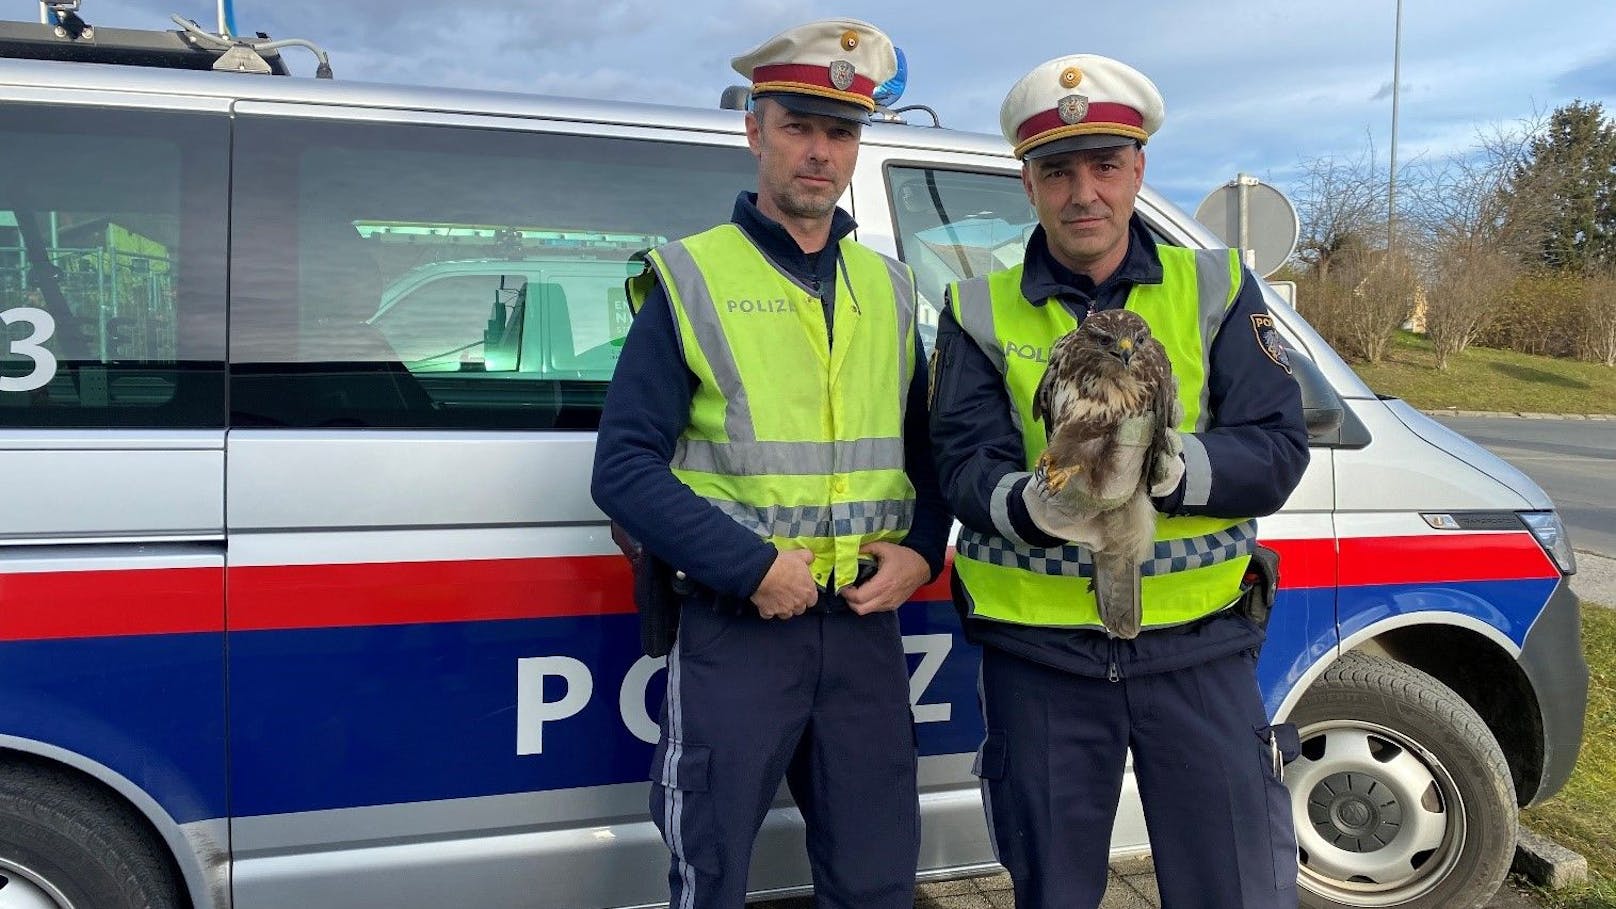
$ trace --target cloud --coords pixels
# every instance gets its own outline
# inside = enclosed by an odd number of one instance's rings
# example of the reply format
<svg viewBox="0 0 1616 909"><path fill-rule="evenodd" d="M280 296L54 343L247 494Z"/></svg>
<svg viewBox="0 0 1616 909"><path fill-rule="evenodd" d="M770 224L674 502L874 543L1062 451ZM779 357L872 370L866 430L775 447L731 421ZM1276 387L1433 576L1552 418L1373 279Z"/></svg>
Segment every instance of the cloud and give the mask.
<svg viewBox="0 0 1616 909"><path fill-rule="evenodd" d="M1551 83L1557 95L1565 97L1583 98L1616 97L1616 52L1587 62L1561 73L1553 79Z"/></svg>
<svg viewBox="0 0 1616 909"><path fill-rule="evenodd" d="M740 81L728 59L788 26L820 16L847 15L883 26L907 53L911 75L904 102L930 105L950 127L998 135L998 108L1007 88L1040 61L1073 52L1098 52L1127 61L1156 81L1167 100L1167 124L1151 145L1150 181L1185 205L1240 171L1270 178L1284 190L1304 158L1358 155L1371 140L1384 158L1389 142L1394 25L1392 4L1298 4L1291 0L1158 0L1134 5L1127 16L1080 15L1029 0L994 0L987 11L964 0L814 0L686 0L675 6L652 0L551 0L477 4L458 0L235 0L239 27L316 41L329 49L338 79L519 91L712 107L724 86ZM1616 33L1616 4L1608 0L1558 0L1551 15L1532 15L1529 28L1499 26L1522 21L1519 0L1475 0L1455 7L1405 3L1401 50L1399 160L1466 152L1482 125L1515 121L1579 98L1602 102L1616 114L1616 60L1608 36ZM168 12L178 11L212 27L215 0L92 0L84 13L91 23L132 28L168 28ZM312 74L313 63L299 51L286 52L294 73Z"/></svg>

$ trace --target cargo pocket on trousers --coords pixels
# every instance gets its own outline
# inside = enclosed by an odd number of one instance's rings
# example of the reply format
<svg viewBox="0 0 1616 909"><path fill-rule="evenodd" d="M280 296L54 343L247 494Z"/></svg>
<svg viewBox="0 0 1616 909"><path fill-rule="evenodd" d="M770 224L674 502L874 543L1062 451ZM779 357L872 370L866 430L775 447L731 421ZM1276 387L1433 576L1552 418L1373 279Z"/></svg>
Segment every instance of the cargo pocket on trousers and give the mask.
<svg viewBox="0 0 1616 909"><path fill-rule="evenodd" d="M1006 802L1010 796L1009 787L1004 784L1008 758L1008 738L1003 731L989 730L974 759L972 773L979 778L985 818L995 858L1011 872L1013 878L1025 875L1024 863L1014 861L1022 852L1016 846L1013 817Z"/></svg>
<svg viewBox="0 0 1616 909"><path fill-rule="evenodd" d="M652 783L651 815L676 863L711 874L718 874L718 833L714 801L709 791L710 751L709 746L673 741L663 738L655 750L649 776Z"/></svg>
<svg viewBox="0 0 1616 909"><path fill-rule="evenodd" d="M1255 728L1265 798L1269 817L1269 839L1274 872L1274 886L1278 889L1295 887L1297 874L1297 848L1290 794L1283 781L1283 769L1300 755L1300 742L1297 728L1292 724L1286 723Z"/></svg>

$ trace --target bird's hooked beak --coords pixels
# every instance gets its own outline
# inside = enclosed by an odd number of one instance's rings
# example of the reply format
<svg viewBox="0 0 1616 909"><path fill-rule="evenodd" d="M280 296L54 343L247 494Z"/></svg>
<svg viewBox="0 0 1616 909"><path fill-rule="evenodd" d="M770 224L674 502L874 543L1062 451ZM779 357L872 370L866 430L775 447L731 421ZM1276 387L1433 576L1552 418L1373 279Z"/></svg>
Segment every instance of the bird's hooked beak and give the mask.
<svg viewBox="0 0 1616 909"><path fill-rule="evenodd" d="M1128 366L1135 349L1134 341L1130 338L1122 338L1117 341L1116 347L1117 355L1121 360L1124 366Z"/></svg>

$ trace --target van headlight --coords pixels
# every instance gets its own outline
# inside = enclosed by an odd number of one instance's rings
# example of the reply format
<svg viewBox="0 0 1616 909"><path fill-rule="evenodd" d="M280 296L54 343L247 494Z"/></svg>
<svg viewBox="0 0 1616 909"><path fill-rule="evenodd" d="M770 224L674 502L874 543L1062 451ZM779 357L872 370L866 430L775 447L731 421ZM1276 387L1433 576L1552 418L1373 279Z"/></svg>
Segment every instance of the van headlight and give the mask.
<svg viewBox="0 0 1616 909"><path fill-rule="evenodd" d="M1556 564L1562 573L1569 576L1576 573L1574 553L1569 541L1564 525L1556 512L1552 511L1519 512L1521 519L1546 552Z"/></svg>

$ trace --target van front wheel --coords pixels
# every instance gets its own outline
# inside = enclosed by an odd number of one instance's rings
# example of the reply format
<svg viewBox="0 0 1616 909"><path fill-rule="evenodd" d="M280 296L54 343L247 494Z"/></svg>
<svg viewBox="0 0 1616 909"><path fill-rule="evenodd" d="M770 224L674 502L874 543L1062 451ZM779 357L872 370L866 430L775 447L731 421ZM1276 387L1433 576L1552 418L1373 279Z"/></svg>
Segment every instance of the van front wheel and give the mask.
<svg viewBox="0 0 1616 909"><path fill-rule="evenodd" d="M1480 716L1457 694L1430 675L1384 658L1351 652L1322 674L1289 717L1301 733L1302 755L1286 769L1299 848L1302 905L1324 909L1397 906L1412 909L1477 909L1498 890L1510 865L1516 836L1517 812L1511 775L1500 747Z"/></svg>
<svg viewBox="0 0 1616 909"><path fill-rule="evenodd" d="M81 784L62 771L31 764L0 765L0 909L176 909L179 905L172 865L140 824L133 811L104 792Z"/></svg>

